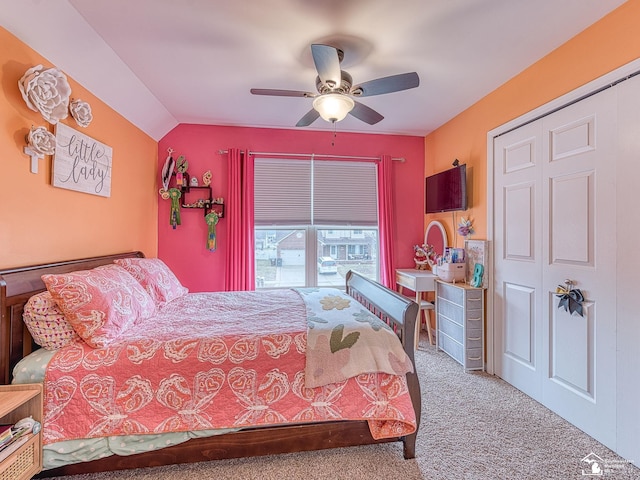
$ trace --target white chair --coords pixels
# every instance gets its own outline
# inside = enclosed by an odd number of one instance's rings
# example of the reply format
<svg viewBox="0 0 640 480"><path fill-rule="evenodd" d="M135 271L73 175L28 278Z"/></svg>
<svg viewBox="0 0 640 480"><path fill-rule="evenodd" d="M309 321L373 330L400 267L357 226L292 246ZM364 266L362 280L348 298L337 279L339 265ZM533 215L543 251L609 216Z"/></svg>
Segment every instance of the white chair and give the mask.
<svg viewBox="0 0 640 480"><path fill-rule="evenodd" d="M434 344L430 321L430 316L429 311L435 311L435 303L421 298L416 302L419 306L418 319L418 323L420 327L418 329L418 334L423 325L426 326L429 341L430 345ZM417 342L420 338L416 338L416 348L417 346Z"/></svg>
<svg viewBox="0 0 640 480"><path fill-rule="evenodd" d="M426 325L429 342L432 346L434 344L433 337L430 326L429 315L429 311L435 311L435 306L434 302L423 299L421 293L417 293L415 298L405 295L405 297L416 302L419 307L416 323L415 340L415 349L417 349L419 342L419 335L423 325Z"/></svg>

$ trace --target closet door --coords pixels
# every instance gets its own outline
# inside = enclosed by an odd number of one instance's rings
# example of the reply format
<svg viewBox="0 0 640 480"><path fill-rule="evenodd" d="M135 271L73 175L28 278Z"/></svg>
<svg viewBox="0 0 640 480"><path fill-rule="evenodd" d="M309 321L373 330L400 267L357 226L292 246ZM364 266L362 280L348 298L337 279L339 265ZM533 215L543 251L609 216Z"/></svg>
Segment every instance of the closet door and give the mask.
<svg viewBox="0 0 640 480"><path fill-rule="evenodd" d="M494 293L496 372L501 377L611 448L615 447L616 332L615 257L616 227L615 180L616 158L616 89L609 89L494 139L494 250L495 254ZM584 293L583 316L558 308L556 288L567 280Z"/></svg>
<svg viewBox="0 0 640 480"><path fill-rule="evenodd" d="M542 162L542 122L534 122L494 139L494 196L495 200L494 271L495 370L496 374L535 399L541 401L541 382L545 367L542 356L541 317L542 214L541 184Z"/></svg>
<svg viewBox="0 0 640 480"><path fill-rule="evenodd" d="M542 270L542 353L546 363L542 386L542 403L610 448L615 449L616 439L616 195L615 187L617 150L617 92L614 87L542 118L544 160L542 168L543 247ZM559 307L559 299L555 294L557 285L565 285L565 280L571 280L584 296L582 316Z"/></svg>

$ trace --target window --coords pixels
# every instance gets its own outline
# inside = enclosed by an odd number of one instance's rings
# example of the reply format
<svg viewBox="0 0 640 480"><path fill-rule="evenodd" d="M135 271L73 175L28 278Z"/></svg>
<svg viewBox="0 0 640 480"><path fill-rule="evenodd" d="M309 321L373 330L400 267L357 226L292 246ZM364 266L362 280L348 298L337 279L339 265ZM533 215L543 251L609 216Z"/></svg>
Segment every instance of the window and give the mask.
<svg viewBox="0 0 640 480"><path fill-rule="evenodd" d="M268 159L255 159L255 203L256 287L264 288L329 285L344 288L346 274L351 268L373 279L378 279L377 177L375 164L368 162L350 162Z"/></svg>
<svg viewBox="0 0 640 480"><path fill-rule="evenodd" d="M361 230L362 234L354 234L355 230L347 229L335 230L330 234L324 229L309 226L303 229L264 227L255 227L256 246L255 255L256 288L300 287L309 286L330 286L338 288L344 288L346 272L353 269L372 279L378 279L378 233L377 228ZM307 248L308 242L316 247ZM313 260L307 260L310 255Z"/></svg>

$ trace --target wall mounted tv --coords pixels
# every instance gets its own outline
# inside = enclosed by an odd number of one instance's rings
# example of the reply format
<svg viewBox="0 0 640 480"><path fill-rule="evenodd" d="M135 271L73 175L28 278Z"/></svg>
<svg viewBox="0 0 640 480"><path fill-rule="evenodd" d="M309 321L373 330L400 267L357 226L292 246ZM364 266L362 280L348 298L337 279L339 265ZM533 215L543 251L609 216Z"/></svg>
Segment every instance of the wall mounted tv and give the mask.
<svg viewBox="0 0 640 480"><path fill-rule="evenodd" d="M425 178L425 214L462 210L467 210L466 168L464 164Z"/></svg>

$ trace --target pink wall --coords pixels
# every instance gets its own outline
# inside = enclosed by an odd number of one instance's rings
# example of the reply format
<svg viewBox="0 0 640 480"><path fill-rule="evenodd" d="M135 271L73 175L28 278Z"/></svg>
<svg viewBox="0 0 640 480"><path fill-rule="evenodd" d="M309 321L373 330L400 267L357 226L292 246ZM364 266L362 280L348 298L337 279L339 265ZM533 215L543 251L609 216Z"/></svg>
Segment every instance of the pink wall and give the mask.
<svg viewBox="0 0 640 480"><path fill-rule="evenodd" d="M211 170L213 178L211 183L214 197L227 197L227 180L226 155L217 154L220 149L237 148L260 152L307 153L341 155L377 156L388 154L394 157L405 157L405 162L394 162L394 208L396 219L394 238L396 266L401 269L413 267L413 245L423 241L424 138L411 136L355 134L338 132L334 140L332 132L196 125L183 125L178 126L161 139L158 146L160 171L165 160L167 149L172 147L174 159L183 154L189 163L189 174L197 177L201 183L202 174L207 170ZM182 224L173 230L169 223L170 202L158 198L158 257L164 260L191 291L220 291L224 289L225 264L227 230L226 219L221 219L217 227L218 248L216 252L209 252L206 247L206 236L207 230L202 210L181 210Z"/></svg>

